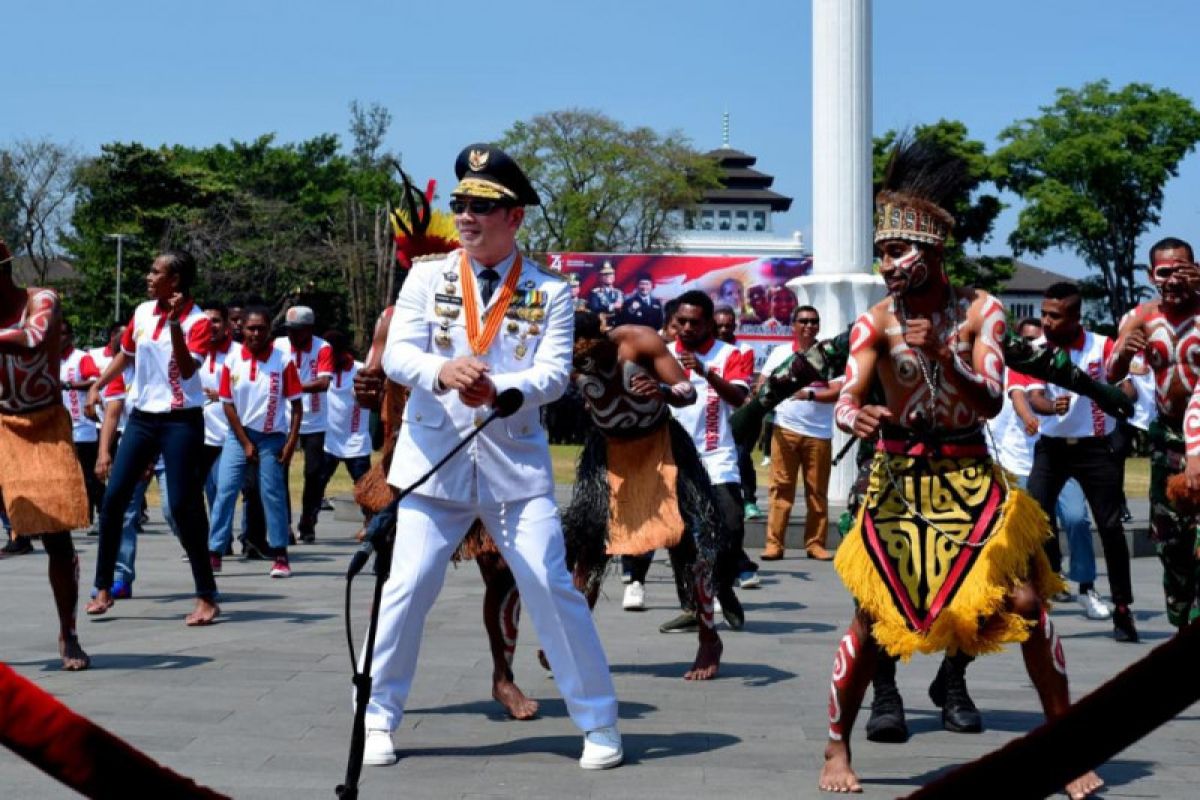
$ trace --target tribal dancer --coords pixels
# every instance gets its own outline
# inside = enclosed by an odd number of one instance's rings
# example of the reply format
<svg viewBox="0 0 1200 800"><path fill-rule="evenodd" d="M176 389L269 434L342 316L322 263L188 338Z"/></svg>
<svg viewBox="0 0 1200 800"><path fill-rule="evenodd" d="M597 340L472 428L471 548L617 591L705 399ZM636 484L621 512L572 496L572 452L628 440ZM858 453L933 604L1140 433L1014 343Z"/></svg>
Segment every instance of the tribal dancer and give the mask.
<svg viewBox="0 0 1200 800"><path fill-rule="evenodd" d="M1050 569L1041 545L1050 534L1047 521L1032 498L1008 486L1002 471L990 462L981 424L1000 410L1006 324L1003 306L986 292L950 286L942 262L943 246L955 219L942 206L966 184L966 164L931 144L902 140L892 153L877 204L876 244L889 297L863 314L854 325L844 387L835 414L839 426L862 439L880 433L867 494L854 527L838 549L835 567L856 600L857 611L836 652L829 704L830 724L819 788L837 792L862 791L851 765L849 735L881 652L908 659L914 652L975 655L999 650L1005 642L1021 642L1026 666L1048 717L1059 717L1069 706L1065 659L1048 617L1046 599L1063 585ZM1086 797L1102 784L1091 772L1068 784L1070 797ZM883 388L886 405L863 404L875 379Z"/></svg>
<svg viewBox="0 0 1200 800"><path fill-rule="evenodd" d="M575 322L574 377L593 422L581 454L573 498L563 515L569 563L574 563L575 584L594 606L609 557L617 555L639 555L660 548L668 548L681 607L698 617L699 648L692 668L683 675L686 680L707 680L716 677L723 647L713 622L713 571L720 546L721 521L710 481L690 436L671 416L668 407L683 407L696 402L697 393L678 362L654 329L639 325L624 325L602 334L598 315L578 311Z"/></svg>
<svg viewBox="0 0 1200 800"><path fill-rule="evenodd" d="M1200 489L1200 352L1200 276L1191 245L1181 240L1167 237L1154 245L1150 252L1150 279L1161 296L1138 306L1123 318L1118 339L1108 365L1108 378L1115 383L1129 375L1132 360L1141 356L1154 374L1157 415L1149 428L1152 456L1149 494L1151 507L1150 531L1163 567L1163 583L1169 622L1181 629L1200 615L1200 542L1197 538L1200 515L1177 507L1168 496L1167 479L1183 472L1192 489Z"/></svg>
<svg viewBox="0 0 1200 800"><path fill-rule="evenodd" d="M4 241L0 240L0 447L0 490L16 536L39 536L49 558L48 572L59 621L59 650L64 671L84 670L91 664L76 635L79 562L69 531L88 525L88 500L82 471L72 443L71 419L62 402L59 379L61 315L57 293L49 289L16 287L12 274L12 255Z"/></svg>

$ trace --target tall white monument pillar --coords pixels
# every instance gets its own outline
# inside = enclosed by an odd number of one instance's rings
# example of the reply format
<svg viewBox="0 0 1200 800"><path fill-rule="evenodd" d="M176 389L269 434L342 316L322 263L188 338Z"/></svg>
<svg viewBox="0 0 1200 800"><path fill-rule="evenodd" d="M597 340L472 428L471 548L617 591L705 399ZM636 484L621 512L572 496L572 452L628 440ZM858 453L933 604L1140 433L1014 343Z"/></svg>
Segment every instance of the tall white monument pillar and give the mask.
<svg viewBox="0 0 1200 800"><path fill-rule="evenodd" d="M821 314L821 337L830 337L844 330L856 317L884 295L883 281L873 273L872 216L873 212L872 179L871 0L812 0L813 104L813 239L814 273L790 282L801 303L815 306ZM830 474L829 497L832 504L844 504L856 471L850 455ZM835 429L833 448L836 454L848 437Z"/></svg>

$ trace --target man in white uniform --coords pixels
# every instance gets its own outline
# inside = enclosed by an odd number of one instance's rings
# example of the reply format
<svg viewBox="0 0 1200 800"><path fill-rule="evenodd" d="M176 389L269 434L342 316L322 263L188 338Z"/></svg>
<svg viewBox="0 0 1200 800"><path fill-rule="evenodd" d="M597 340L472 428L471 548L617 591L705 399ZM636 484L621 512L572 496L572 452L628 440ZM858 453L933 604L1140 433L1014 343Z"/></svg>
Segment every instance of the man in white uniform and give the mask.
<svg viewBox="0 0 1200 800"><path fill-rule="evenodd" d="M523 258L514 243L527 206L541 202L522 171L504 152L488 144L473 144L459 153L455 169L460 182L452 193L451 207L463 247L443 258L415 263L398 298L383 362L387 377L411 388L388 481L399 488L413 483L490 413L499 393L514 387L524 394L523 408L486 428L472 443L399 504L396 527L399 532L382 601L374 654L372 694L366 721L365 764L384 765L396 762L391 733L400 723L415 670L424 620L444 581L448 560L475 519L482 520L512 571L573 722L586 733L580 765L593 770L617 766L623 757L617 721L617 702L606 659L585 599L575 588L567 570L546 434L539 422L539 408L561 396L568 382L573 338L573 305L566 280Z"/></svg>

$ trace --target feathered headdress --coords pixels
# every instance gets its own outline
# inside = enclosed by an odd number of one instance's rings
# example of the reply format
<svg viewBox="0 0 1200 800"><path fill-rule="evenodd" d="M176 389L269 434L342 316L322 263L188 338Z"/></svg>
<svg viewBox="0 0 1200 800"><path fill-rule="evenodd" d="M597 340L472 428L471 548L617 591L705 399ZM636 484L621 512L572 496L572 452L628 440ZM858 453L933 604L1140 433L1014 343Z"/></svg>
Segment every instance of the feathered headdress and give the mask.
<svg viewBox="0 0 1200 800"><path fill-rule="evenodd" d="M397 208L392 211L390 219L396 246L396 259L404 269L410 268L414 259L422 256L446 253L458 248L460 243L451 215L431 207L436 181L430 180L424 193L417 188L407 174L397 165L402 181L403 187Z"/></svg>
<svg viewBox="0 0 1200 800"><path fill-rule="evenodd" d="M933 142L903 135L896 141L889 159L882 184L877 188L875 242L890 239L899 239L926 244L943 244L956 222L948 207L971 186L971 178L967 161Z"/></svg>

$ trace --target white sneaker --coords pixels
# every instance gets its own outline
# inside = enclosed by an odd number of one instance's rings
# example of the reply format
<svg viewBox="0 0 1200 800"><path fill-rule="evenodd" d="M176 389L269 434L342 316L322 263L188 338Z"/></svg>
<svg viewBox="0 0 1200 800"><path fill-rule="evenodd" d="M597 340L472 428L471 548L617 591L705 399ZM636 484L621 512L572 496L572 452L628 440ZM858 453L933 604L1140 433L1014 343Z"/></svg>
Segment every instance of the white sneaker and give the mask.
<svg viewBox="0 0 1200 800"><path fill-rule="evenodd" d="M382 729L369 729L367 733L362 764L369 766L388 766L397 762L398 758L390 732Z"/></svg>
<svg viewBox="0 0 1200 800"><path fill-rule="evenodd" d="M713 597L713 611L714 615L718 615L724 612L719 599Z"/></svg>
<svg viewBox="0 0 1200 800"><path fill-rule="evenodd" d="M581 768L595 770L614 768L623 762L623 753L621 737L618 728L614 725L587 732L584 738L584 748L579 763Z"/></svg>
<svg viewBox="0 0 1200 800"><path fill-rule="evenodd" d="M625 588L623 600L623 609L629 611L638 611L645 610L645 590L643 584L637 581L633 581Z"/></svg>
<svg viewBox="0 0 1200 800"><path fill-rule="evenodd" d="M1078 595L1078 602L1083 607L1086 618L1094 620L1106 620L1111 618L1112 612L1108 605L1102 600L1094 589L1092 589Z"/></svg>

